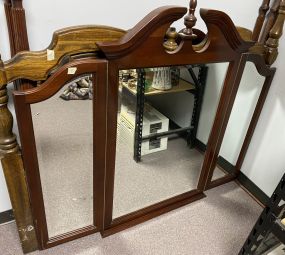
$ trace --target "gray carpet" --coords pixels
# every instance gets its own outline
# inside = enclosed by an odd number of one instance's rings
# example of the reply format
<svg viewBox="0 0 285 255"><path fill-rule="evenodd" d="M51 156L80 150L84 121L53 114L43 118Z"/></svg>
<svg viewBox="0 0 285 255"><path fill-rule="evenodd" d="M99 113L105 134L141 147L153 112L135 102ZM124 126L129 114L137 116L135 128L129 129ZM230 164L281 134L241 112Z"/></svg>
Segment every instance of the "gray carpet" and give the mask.
<svg viewBox="0 0 285 255"><path fill-rule="evenodd" d="M92 160L93 153L92 146L92 100L64 101L58 97L63 91L62 89L53 97L43 102L31 106L42 185L49 236L51 237L93 224L93 192L92 173L93 169ZM121 216L196 188L204 156L196 150L189 149L184 139L177 138L168 140L168 149L163 151L147 155L142 158L142 162L136 163L133 159L133 147L123 139L118 139L116 162L115 191L114 198L114 218ZM225 174L216 167L215 178L221 177Z"/></svg>
<svg viewBox="0 0 285 255"><path fill-rule="evenodd" d="M247 194L233 182L206 192L207 198L198 201L139 225L104 239L101 238L99 234L92 235L45 251L31 253L31 255L138 255L236 255L242 246L249 233L262 210L260 206ZM4 226L0 226L0 255L21 255L22 253L16 230L15 224L9 224Z"/></svg>
<svg viewBox="0 0 285 255"><path fill-rule="evenodd" d="M133 159L133 151L131 146L118 139L116 159L115 187L114 192L114 205L113 218L115 218L167 199L179 195L197 188L197 186L204 157L205 156L195 149L189 149L185 140L178 137L168 140L168 149L143 156L141 163L136 163ZM217 179L225 175L220 169L216 168L214 174L214 178Z"/></svg>

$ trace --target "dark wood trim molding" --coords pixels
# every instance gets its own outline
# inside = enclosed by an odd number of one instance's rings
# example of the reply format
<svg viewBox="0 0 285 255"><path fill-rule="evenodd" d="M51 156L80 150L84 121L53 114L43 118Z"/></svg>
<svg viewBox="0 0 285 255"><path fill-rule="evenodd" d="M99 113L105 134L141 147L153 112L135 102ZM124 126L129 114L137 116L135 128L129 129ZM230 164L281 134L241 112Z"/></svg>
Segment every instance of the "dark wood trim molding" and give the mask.
<svg viewBox="0 0 285 255"><path fill-rule="evenodd" d="M35 219L35 225L40 249L48 248L98 231L102 228L104 201L96 195L104 193L104 183L101 181L104 180L105 156L105 151L98 145L104 146L106 140L105 135L106 112L105 111L106 100L107 66L107 61L95 59L84 59L73 61L65 65L58 70L45 82L39 87L24 91L13 91L16 114L21 141L23 158L28 184L33 214ZM94 161L97 165L93 164L94 170L94 198L95 196L94 209L94 225L90 226L56 237L50 238L48 232L44 203L36 147L30 104L43 101L51 97L68 82L73 79L84 74L91 74L94 76L94 80L96 85L93 92L94 98L93 102L94 126L93 136L94 142ZM76 73L72 75L68 73L68 68L76 68Z"/></svg>
<svg viewBox="0 0 285 255"><path fill-rule="evenodd" d="M242 165L253 135L259 119L262 110L274 77L275 76L276 68L271 68L266 65L264 60L261 56L249 53L245 55L247 55L247 61L254 63L260 75L265 76L266 78L263 85L261 92L250 123L239 155L236 165L236 171L240 171Z"/></svg>
<svg viewBox="0 0 285 255"><path fill-rule="evenodd" d="M115 219L112 224L109 228L105 228L101 233L103 237L106 237L134 226L166 213L170 211L174 210L190 203L201 199L205 197L206 197L204 193L196 193L196 195L192 195L180 200L173 200L173 203L169 203L168 205L162 206L155 208L152 206L146 209L149 211L144 210L140 210L140 214L136 212L131 215L127 215L121 218Z"/></svg>
<svg viewBox="0 0 285 255"><path fill-rule="evenodd" d="M253 182L242 172L240 171L236 174L236 166L235 166L229 162L224 158L220 156L219 157L217 163L219 167L231 176L234 174L237 176L233 180L236 182L245 189L246 193L247 192L256 200L263 206L265 206L269 200L269 197ZM205 153L206 150L206 145L200 141L198 139L195 143L198 149ZM213 182L209 188L213 188L219 186L217 183ZM231 180L231 177L227 177L230 178Z"/></svg>
<svg viewBox="0 0 285 255"><path fill-rule="evenodd" d="M243 41L230 18L225 14L221 12L212 10L201 10L201 15L205 22L208 28L208 36L198 45L193 45L192 41L195 37L192 29L195 24L194 11L193 12L194 1L191 1L189 14L185 17L185 22L186 28L180 32L180 43L176 50L169 52L162 46L166 31L174 21L185 13L185 8L168 6L154 10L132 29L127 32L121 39L115 42L96 43L103 52L109 62L108 67L108 91L107 114L107 137L105 203L105 218L103 235L117 231L149 217L153 214L158 214L159 212L168 211L166 208L176 207L181 201L181 196L186 196L185 198L189 203L192 197L202 197L208 180L211 176L209 169L215 165L217 158L217 154L220 147L236 92L238 88L246 58L242 53L247 51L254 43ZM189 192L124 216L117 219L112 219L115 167L116 141L118 102L118 74L119 70L123 69L179 65L210 63L216 63L219 62L230 62L221 99L205 155L205 159L200 178L197 188ZM183 34L184 30L188 34Z"/></svg>
<svg viewBox="0 0 285 255"><path fill-rule="evenodd" d="M99 231L103 236L107 236L197 200L205 197L204 191L238 178L247 184L248 183L239 171L243 162L274 75L276 69L267 67L264 58L270 65L276 59L278 52L278 41L281 37L284 20L284 12L285 0L281 0L278 16L267 41L265 56L247 52L256 42L243 40L229 16L219 11L202 9L200 13L207 26L208 32L206 36L199 30L194 28L196 21L195 12L197 1L191 0L188 15L186 8L177 6L167 6L155 9L128 32L115 28L100 26L83 26L64 29L56 32L48 49L37 52L22 52L17 54L10 60L4 63L0 59L0 155L24 252L34 251L37 247L44 249ZM115 219L112 219L114 187L118 104L118 70L125 69L212 63L222 62L230 63L207 146L198 185L193 190ZM94 207L96 211L93 224L80 229L51 238L48 233L35 141L30 105L50 98L71 79L85 73L92 73L95 84L93 105L94 121L93 128L94 156L93 161L97 163L94 172ZM265 82L246 135L236 166L219 157L219 153L245 65L247 61L253 62L260 74L266 77ZM5 8L9 30L11 51L13 55L20 50L29 49L25 15L21 0L5 0ZM13 93L22 147L22 158L15 136L12 132L13 117L8 109L7 83L19 79L26 79L43 82L40 86L32 88L32 82L21 81L18 86L19 90ZM178 38L174 49L165 47L167 40L166 34L172 23L184 16L185 27L171 39ZM221 164L223 168L228 169L229 174L219 180L211 181L217 162ZM257 25L256 32L260 33L261 22L263 22L269 0L264 0L260 12L260 20ZM77 67L75 76L67 74L67 68ZM48 56L50 51L54 57ZM254 192L259 191L253 187Z"/></svg>
<svg viewBox="0 0 285 255"><path fill-rule="evenodd" d="M242 165L247 151L253 135L259 119L262 110L273 79L275 74L276 69L271 67L267 66L263 57L259 55L251 53L244 53L243 56L245 62L250 62L254 63L259 74L265 77L265 81L263 85L262 84L262 89L256 106L252 117L241 149L238 158L235 168L235 171L229 174L229 176L224 177L218 180L212 181L212 176L208 179L207 188L209 189L221 185L225 183L230 179L235 179L238 175L240 171ZM211 170L212 175L216 165L213 165ZM237 91L233 97L232 102L234 103ZM219 153L220 147L218 151Z"/></svg>

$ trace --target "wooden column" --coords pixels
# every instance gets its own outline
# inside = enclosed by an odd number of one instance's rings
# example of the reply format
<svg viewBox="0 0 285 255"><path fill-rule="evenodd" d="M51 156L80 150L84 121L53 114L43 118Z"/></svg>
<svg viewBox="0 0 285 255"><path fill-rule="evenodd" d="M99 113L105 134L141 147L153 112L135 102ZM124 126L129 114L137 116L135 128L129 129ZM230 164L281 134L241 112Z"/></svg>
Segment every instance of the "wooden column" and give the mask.
<svg viewBox="0 0 285 255"><path fill-rule="evenodd" d="M269 34L269 37L266 42L266 53L265 58L266 62L268 65L272 65L275 61L276 60L278 55L278 51L279 41L283 33L284 22L285 16L285 0L281 0L280 4L277 18L274 25L271 30Z"/></svg>
<svg viewBox="0 0 285 255"><path fill-rule="evenodd" d="M12 5L11 0L5 0L4 5L6 17L7 24L9 36L10 48L11 56L14 56L16 54L15 50L14 37L15 39L14 35L13 22L11 11Z"/></svg>
<svg viewBox="0 0 285 255"><path fill-rule="evenodd" d="M274 2L273 2L269 12L267 15L265 24L264 25L258 41L262 44L266 44L265 43L269 36L270 31L272 28L275 22L277 17L278 11L280 4L280 0L274 0Z"/></svg>
<svg viewBox="0 0 285 255"><path fill-rule="evenodd" d="M15 52L17 53L17 52L25 50L29 50L29 45L27 31L26 22L25 11L22 4L22 0L10 0L11 2L11 16L12 20L13 32Z"/></svg>
<svg viewBox="0 0 285 255"><path fill-rule="evenodd" d="M260 34L261 31L263 26L266 15L269 9L269 6L270 0L263 0L263 2L259 9L259 15L256 21L255 26L253 31L252 40L254 41L258 41Z"/></svg>
<svg viewBox="0 0 285 255"><path fill-rule="evenodd" d="M3 63L0 57L0 131L0 158L9 193L18 230L23 251L26 253L34 251L38 249L38 247L30 204L28 188L26 180L25 173L21 156L15 134L12 133L13 123L13 117L8 108L8 104L9 98L7 92L7 84Z"/></svg>
<svg viewBox="0 0 285 255"><path fill-rule="evenodd" d="M26 22L25 11L23 7L22 0L5 0L4 6L5 6L6 19L8 28L9 35L10 45L11 56L13 56L20 51L29 50L29 44L28 39ZM18 80L14 82L15 89L20 90L24 90L33 87L33 83L29 81L25 80Z"/></svg>

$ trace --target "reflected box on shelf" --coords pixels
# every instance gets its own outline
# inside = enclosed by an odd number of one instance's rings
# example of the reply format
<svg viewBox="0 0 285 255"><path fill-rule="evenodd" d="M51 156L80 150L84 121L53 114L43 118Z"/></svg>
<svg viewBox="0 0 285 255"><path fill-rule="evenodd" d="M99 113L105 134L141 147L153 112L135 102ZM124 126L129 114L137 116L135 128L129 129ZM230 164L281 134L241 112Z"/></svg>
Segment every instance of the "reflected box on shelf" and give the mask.
<svg viewBox="0 0 285 255"><path fill-rule="evenodd" d="M132 104L128 104L125 102L121 104L121 111L119 117L119 129L120 139L128 144L133 150L134 146L134 142L135 136L134 137L135 129L135 108ZM146 103L144 109L143 128L142 137L153 134L168 131L169 127L169 119L162 114L150 105ZM162 138L156 138L142 141L141 148L141 155L145 155L156 152L166 150L168 140L167 136Z"/></svg>

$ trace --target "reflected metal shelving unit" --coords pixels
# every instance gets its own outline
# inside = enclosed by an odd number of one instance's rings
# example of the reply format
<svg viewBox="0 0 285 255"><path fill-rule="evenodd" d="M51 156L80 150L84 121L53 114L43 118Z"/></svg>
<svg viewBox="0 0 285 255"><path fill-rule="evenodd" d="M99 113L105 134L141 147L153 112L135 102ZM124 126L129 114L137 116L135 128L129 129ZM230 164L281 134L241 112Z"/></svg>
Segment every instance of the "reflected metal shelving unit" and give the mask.
<svg viewBox="0 0 285 255"><path fill-rule="evenodd" d="M135 120L134 153L134 159L137 163L141 161L141 146L143 141L152 139L156 139L169 136L173 134L187 133L187 143L191 148L195 146L197 132L200 115L205 87L207 77L208 67L205 65L193 65L189 66L186 66L193 81L193 83L188 82L184 80L180 79L178 85L169 90L164 91L156 90L145 91L145 82L146 74L144 69L137 69L138 74L137 87L135 88L130 88L126 85L122 85L128 93L136 97L136 113ZM163 132L159 133L156 133L145 136L142 135L143 125L143 121L145 98L148 96L160 95L165 94L182 92L187 91L194 95L194 103L193 112L191 117L190 126L186 127L180 127ZM198 68L198 77L194 72L193 68Z"/></svg>

